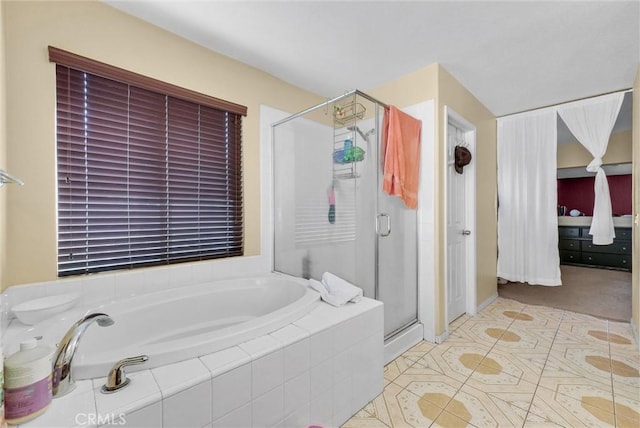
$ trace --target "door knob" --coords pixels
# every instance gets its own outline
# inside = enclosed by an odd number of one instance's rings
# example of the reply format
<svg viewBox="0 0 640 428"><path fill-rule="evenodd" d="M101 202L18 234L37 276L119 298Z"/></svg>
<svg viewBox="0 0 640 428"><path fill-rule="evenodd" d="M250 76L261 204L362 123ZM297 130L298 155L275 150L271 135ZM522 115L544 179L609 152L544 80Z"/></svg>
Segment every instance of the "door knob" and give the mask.
<svg viewBox="0 0 640 428"><path fill-rule="evenodd" d="M462 230L462 235L470 235L471 233L471 231L469 230Z"/></svg>

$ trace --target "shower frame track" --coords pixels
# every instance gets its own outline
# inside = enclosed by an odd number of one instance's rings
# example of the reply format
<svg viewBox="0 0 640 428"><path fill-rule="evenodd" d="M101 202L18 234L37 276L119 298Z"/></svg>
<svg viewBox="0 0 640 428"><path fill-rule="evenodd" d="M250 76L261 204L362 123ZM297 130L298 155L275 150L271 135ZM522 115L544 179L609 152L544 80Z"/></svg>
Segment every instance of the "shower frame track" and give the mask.
<svg viewBox="0 0 640 428"><path fill-rule="evenodd" d="M311 107L300 112L296 113L281 120L272 124L272 127L282 124L311 112L317 109L329 106L331 104L353 95L360 96L374 103L376 103L386 108L388 107L388 105L377 99L359 90L356 89L345 93L337 97L328 100L315 106Z"/></svg>

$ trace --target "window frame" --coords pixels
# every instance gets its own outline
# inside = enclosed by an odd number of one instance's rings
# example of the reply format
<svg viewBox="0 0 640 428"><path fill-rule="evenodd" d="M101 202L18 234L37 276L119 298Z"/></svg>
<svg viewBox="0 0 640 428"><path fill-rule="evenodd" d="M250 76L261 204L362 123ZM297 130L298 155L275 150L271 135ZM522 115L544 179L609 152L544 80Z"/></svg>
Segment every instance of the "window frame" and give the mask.
<svg viewBox="0 0 640 428"><path fill-rule="evenodd" d="M58 247L58 276L66 276L112 270L161 265L200 260L244 255L244 207L242 182L242 117L247 115L247 107L183 88L87 58L49 46L50 61L56 63L56 77L60 79L59 71L70 73L66 78L71 79L72 71L76 83L81 79L93 79L94 91L108 84L120 89L125 84L129 94L137 92L154 95L154 108L164 109L164 123L158 123L158 127L165 126L165 141L159 140L156 148L166 150L165 166L166 171L165 185L167 189L166 202L167 217L166 234L167 242L171 241L172 218L181 216L177 211L182 210L187 219L182 222L187 224L186 229L175 228L178 232L172 235L185 242L181 244L185 249L185 257L178 257L168 249L166 257L158 259L157 254L151 261L143 262L136 258L145 253L139 248L133 251L129 248L130 262L111 260L102 265L93 263L89 249L93 244L86 244L87 250L83 260L71 261L74 250L64 253L66 247L61 248L61 243L68 244L63 238L68 238L62 233L61 218L68 219L75 216L75 213L62 215L64 202L68 202L70 207L74 202L60 194L61 187L69 183L69 176L65 179L60 172L60 145L66 143L79 147L85 144L85 152L91 143L91 148L100 147L110 149L109 137L103 140L96 138L88 142L85 131L84 143L68 142L73 138L61 133L60 129L65 127L59 123L64 120L59 117L61 109L60 95L57 88L56 99L58 103L56 110L56 136L58 191L57 225L58 235L57 241ZM221 242L216 234L208 236L216 236L216 244L209 242L209 250L199 255L190 243L207 239L207 232L212 230L211 222L209 217L209 226L202 226L202 236L200 225L200 211L207 211L202 218L215 214L219 217L224 208L211 208L213 197L217 202L224 201L226 197L227 205L231 202L232 208L222 222L233 224L228 253L210 250L215 246L224 248L224 236ZM87 119L91 113L87 112L88 99L85 94L84 112L76 113L76 119L83 116L84 120L79 126L76 121L75 127L97 127L98 120L102 119L103 112L96 113L96 117L91 116L92 123ZM135 144L135 137L131 137L129 127L129 109L134 109L129 103L131 98L127 95L126 107L127 111L126 122L113 121L115 129L126 128L126 148L132 140ZM172 186L172 180L183 183L173 187L182 187L173 193L183 198L178 208L170 203L172 195L169 190ZM189 206L196 207L198 214L197 231L193 230L192 224L189 219ZM127 192L130 178L128 161L126 161L126 178L120 177L118 183L127 183ZM131 215L128 211L114 222L123 221L131 223ZM91 196L99 195L104 198L112 194L107 191L98 190ZM99 235L88 225L86 234L94 238ZM62 107L72 111L71 102L80 102L75 99ZM84 180L88 183L92 180L90 172L86 172ZM220 197L220 189L226 185L227 195ZM181 174L180 170L189 177L171 175L171 170ZM92 204L86 203L86 214L88 218L93 208L87 208ZM165 100L165 106L158 107L159 96ZM107 89L104 99L110 102L111 95ZM86 189L79 190L89 196L89 185L85 185ZM192 237L196 236L195 241L183 237L180 232ZM131 196L127 193L126 201L127 207L131 202ZM179 158L175 167L169 168L169 164ZM205 194L201 207L200 193ZM220 180L220 172L222 167L224 179ZM213 168L206 177L207 167ZM193 173L189 168L197 168L197 173ZM109 157L109 155L99 155L92 159L97 159L101 156ZM90 160L79 160L89 165ZM197 151L190 157L189 152ZM182 119L175 115L183 114ZM174 129L173 137L169 130ZM198 200L193 199L196 192ZM194 247L201 247L197 242ZM70 224L76 220L68 220ZM86 242L93 241L89 237ZM115 243L114 248L121 244ZM175 108L170 110L172 104ZM115 169L121 164L116 164ZM93 144L97 140L99 144ZM113 226L116 230L119 226ZM117 239L123 239L121 235ZM126 150L128 157L129 149ZM210 177L216 175L215 179ZM106 234L112 232L107 230Z"/></svg>

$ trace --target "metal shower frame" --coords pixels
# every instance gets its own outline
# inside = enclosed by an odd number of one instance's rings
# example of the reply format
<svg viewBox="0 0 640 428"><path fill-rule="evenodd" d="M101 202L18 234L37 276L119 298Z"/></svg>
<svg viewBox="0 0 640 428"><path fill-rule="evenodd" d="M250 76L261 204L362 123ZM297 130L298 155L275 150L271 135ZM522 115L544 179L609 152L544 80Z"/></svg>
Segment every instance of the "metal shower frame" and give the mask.
<svg viewBox="0 0 640 428"><path fill-rule="evenodd" d="M388 108L389 105L357 89L354 89L324 102L294 114L271 124L271 131L272 153L276 153L272 146L275 144L275 130L276 126L283 124L312 112L320 108L324 108L345 98L356 96L362 97L374 103L376 107L375 112L375 117L378 118L380 113L379 108ZM384 337L386 341L401 333L406 329L415 324L420 322L419 317L419 296L416 300L416 319L396 329ZM377 238L375 244L374 276L375 280L374 291L374 298L378 300L379 292L379 277L378 273L379 257L379 243ZM272 271L275 271L275 226L272 231L272 251L274 256L272 258ZM417 263L419 268L419 239L416 239L416 253L418 257ZM275 174L272 174L272 188L275 192ZM378 120L374 121L377 136L379 135ZM274 171L275 156L271 158L272 166L272 171ZM416 230L418 230L419 222L417 214L416 217ZM416 286L419 295L419 280ZM379 206L375 209L379 212ZM378 233L377 226L376 227L376 235ZM275 205L271 208L275 209ZM275 219L275 215L271 217Z"/></svg>

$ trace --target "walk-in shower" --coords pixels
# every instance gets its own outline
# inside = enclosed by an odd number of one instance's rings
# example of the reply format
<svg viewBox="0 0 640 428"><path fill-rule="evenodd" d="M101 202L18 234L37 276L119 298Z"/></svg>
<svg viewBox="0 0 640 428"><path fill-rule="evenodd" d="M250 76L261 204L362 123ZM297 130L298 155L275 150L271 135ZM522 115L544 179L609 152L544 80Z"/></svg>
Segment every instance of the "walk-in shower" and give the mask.
<svg viewBox="0 0 640 428"><path fill-rule="evenodd" d="M365 296L381 300L384 304L385 338L390 337L417 322L418 242L416 210L408 210L399 198L386 195L382 190L381 130L385 105L372 97L356 90L284 119L273 125L274 270L301 277L318 279L327 270L363 288Z"/></svg>

